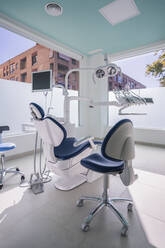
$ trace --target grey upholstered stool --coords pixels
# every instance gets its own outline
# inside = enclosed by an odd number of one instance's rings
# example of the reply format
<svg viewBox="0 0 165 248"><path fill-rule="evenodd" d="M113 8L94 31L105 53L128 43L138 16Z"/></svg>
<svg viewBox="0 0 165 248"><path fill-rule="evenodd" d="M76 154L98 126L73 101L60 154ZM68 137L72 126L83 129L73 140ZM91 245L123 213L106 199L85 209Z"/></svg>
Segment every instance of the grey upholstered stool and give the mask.
<svg viewBox="0 0 165 248"><path fill-rule="evenodd" d="M128 229L128 223L122 215L117 209L114 202L121 201L128 201L128 211L132 211L132 207L133 205L132 200L124 198L109 198L108 192L109 188L109 175L115 175L120 174L122 179L125 169L127 171L126 178L126 186L132 183L130 174L129 173L129 166L130 168L130 173L132 173L131 162L135 155L134 150L133 127L132 122L127 119L123 119L116 124L108 133L103 141L101 149L101 154L96 153L92 154L85 158L81 160L81 164L87 168L94 171L104 174L103 189L103 193L101 197L92 197L82 196L77 202L77 207L82 207L85 200L90 200L98 202L97 208L93 209L83 223L82 228L83 231L88 231L90 226L89 225L95 215L105 206L111 209L116 215L123 225L121 233L124 237L127 233Z"/></svg>

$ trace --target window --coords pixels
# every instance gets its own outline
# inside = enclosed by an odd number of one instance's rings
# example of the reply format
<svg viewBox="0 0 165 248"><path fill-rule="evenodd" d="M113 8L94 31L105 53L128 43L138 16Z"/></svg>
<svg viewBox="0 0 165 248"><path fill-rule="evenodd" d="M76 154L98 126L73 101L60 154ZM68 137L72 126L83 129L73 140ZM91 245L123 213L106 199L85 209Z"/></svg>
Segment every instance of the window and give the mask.
<svg viewBox="0 0 165 248"><path fill-rule="evenodd" d="M130 88L133 89L135 88L134 82L132 80L130 83Z"/></svg>
<svg viewBox="0 0 165 248"><path fill-rule="evenodd" d="M76 65L76 60L74 59L72 59L72 64L75 65Z"/></svg>
<svg viewBox="0 0 165 248"><path fill-rule="evenodd" d="M119 74L118 76L118 82L121 83L123 82L121 81L123 81L121 76Z"/></svg>
<svg viewBox="0 0 165 248"><path fill-rule="evenodd" d="M113 79L115 82L117 80L117 76L114 76ZM111 78L110 76L109 78Z"/></svg>
<svg viewBox="0 0 165 248"><path fill-rule="evenodd" d="M76 81L76 78L77 72L72 72L72 80L75 81Z"/></svg>
<svg viewBox="0 0 165 248"><path fill-rule="evenodd" d="M27 73L23 73L22 75L21 73L21 82L26 82L27 77Z"/></svg>
<svg viewBox="0 0 165 248"><path fill-rule="evenodd" d="M65 74L59 73L58 72L57 79L58 83L64 83L65 81Z"/></svg>
<svg viewBox="0 0 165 248"><path fill-rule="evenodd" d="M18 67L18 63L16 63L15 68L17 71Z"/></svg>
<svg viewBox="0 0 165 248"><path fill-rule="evenodd" d="M50 71L51 69L53 73L54 70L54 63L50 63Z"/></svg>
<svg viewBox="0 0 165 248"><path fill-rule="evenodd" d="M67 72L69 70L68 66L62 65L63 64L58 64L58 70L61 71Z"/></svg>
<svg viewBox="0 0 165 248"><path fill-rule="evenodd" d="M15 69L15 63L13 63L9 65L9 73L12 74L14 73Z"/></svg>
<svg viewBox="0 0 165 248"><path fill-rule="evenodd" d="M20 60L20 68L21 70L26 68L26 57Z"/></svg>
<svg viewBox="0 0 165 248"><path fill-rule="evenodd" d="M54 56L54 52L51 48L49 51L49 58L53 58Z"/></svg>
<svg viewBox="0 0 165 248"><path fill-rule="evenodd" d="M32 54L32 66L37 63L37 53L33 53L35 54Z"/></svg>

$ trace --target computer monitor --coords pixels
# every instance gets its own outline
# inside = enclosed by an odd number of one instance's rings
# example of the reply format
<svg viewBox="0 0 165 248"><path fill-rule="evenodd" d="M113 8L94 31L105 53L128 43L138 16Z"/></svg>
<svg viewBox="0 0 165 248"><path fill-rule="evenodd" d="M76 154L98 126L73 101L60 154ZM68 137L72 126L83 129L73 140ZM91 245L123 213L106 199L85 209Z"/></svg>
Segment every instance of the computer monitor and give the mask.
<svg viewBox="0 0 165 248"><path fill-rule="evenodd" d="M32 91L34 92L38 92L51 91L52 89L52 71L50 70L48 70L46 71L32 72Z"/></svg>

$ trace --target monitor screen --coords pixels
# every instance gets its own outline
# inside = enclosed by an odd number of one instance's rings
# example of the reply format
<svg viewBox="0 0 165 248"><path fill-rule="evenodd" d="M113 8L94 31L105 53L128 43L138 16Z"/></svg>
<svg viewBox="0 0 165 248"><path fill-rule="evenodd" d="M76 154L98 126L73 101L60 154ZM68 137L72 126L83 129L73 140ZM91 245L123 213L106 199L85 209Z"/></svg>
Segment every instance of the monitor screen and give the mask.
<svg viewBox="0 0 165 248"><path fill-rule="evenodd" d="M32 90L33 92L38 91L48 91L52 90L52 71L50 70L46 71L34 72L32 74Z"/></svg>

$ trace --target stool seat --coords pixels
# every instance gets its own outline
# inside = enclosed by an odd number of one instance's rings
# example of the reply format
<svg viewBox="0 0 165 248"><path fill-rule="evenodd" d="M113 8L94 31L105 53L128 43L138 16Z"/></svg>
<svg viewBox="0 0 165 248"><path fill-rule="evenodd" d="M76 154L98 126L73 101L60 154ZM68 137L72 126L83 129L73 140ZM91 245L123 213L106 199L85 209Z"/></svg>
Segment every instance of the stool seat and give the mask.
<svg viewBox="0 0 165 248"><path fill-rule="evenodd" d="M124 169L124 161L118 160L114 160L107 159L100 154L96 153L94 153L85 158L81 160L81 164L85 167L94 171L102 173L111 173L115 172L122 173Z"/></svg>
<svg viewBox="0 0 165 248"><path fill-rule="evenodd" d="M17 147L16 146L14 143L0 143L0 152L8 151L13 149Z"/></svg>

